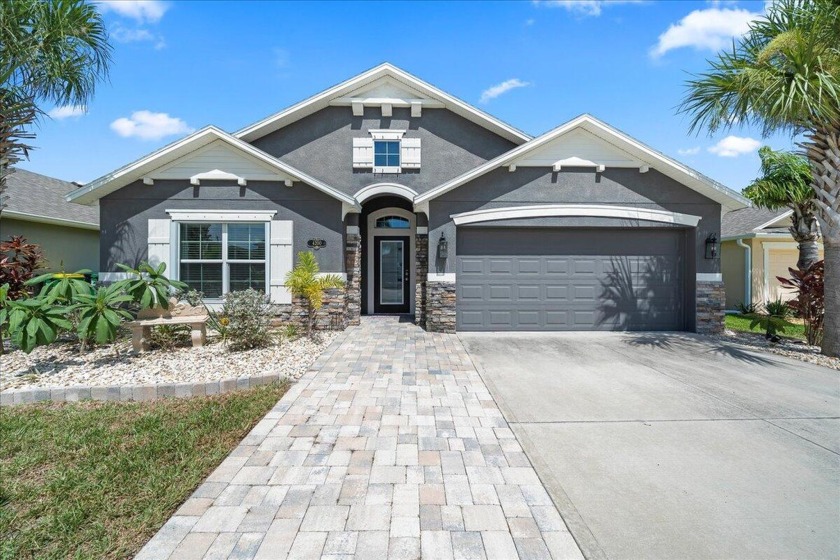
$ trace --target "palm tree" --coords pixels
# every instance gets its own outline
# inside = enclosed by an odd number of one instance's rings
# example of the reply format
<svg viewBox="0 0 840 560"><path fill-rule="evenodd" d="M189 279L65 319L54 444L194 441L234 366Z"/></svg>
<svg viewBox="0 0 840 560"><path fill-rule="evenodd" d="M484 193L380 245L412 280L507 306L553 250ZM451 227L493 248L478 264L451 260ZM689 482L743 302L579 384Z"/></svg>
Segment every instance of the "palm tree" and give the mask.
<svg viewBox="0 0 840 560"><path fill-rule="evenodd" d="M692 116L691 131L706 128L710 133L731 127L736 122L761 126L764 136L779 131L787 131L796 134L805 133L807 140L802 145L811 168L817 218L821 226L825 255L825 320L822 352L832 356L840 355L840 210L840 4L834 0L778 0L769 7L767 15L751 23L749 31L728 51L721 52L715 60L709 62L710 70L688 81L688 93L679 110Z"/></svg>
<svg viewBox="0 0 840 560"><path fill-rule="evenodd" d="M102 17L95 7L80 0L3 0L0 4L0 213L3 209L7 174L11 172L15 163L28 156L29 145L25 142L35 137L30 128L43 113L39 103L86 106L92 98L96 85L107 76L111 58L111 50Z"/></svg>
<svg viewBox="0 0 840 560"><path fill-rule="evenodd" d="M799 253L797 268L804 271L819 260L818 240L819 236L816 213L815 193L811 185L812 176L808 160L799 154L783 151L775 151L765 145L759 151L761 162L761 176L750 184L743 192L756 206L773 210L788 208L792 210L792 224L789 229L794 240L798 243Z"/></svg>

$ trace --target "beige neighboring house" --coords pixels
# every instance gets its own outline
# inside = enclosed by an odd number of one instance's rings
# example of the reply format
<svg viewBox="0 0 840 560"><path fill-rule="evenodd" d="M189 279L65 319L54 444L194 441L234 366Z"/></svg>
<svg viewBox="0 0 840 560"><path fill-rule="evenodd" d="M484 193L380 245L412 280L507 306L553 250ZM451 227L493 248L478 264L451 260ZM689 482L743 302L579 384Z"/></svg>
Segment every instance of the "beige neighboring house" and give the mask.
<svg viewBox="0 0 840 560"><path fill-rule="evenodd" d="M60 270L62 266L68 271L87 269L97 271L99 267L99 210L97 206L84 206L67 202L64 196L78 188L76 184L21 169L17 169L7 177L7 204L0 216L0 239L5 240L14 235L23 235L28 241L41 245L47 261L46 270Z"/></svg>
<svg viewBox="0 0 840 560"><path fill-rule="evenodd" d="M796 268L798 257L798 246L789 231L791 210L771 210L747 207L724 214L722 222L721 264L726 293L726 309L734 311L739 303L749 300L761 304L778 299L787 300L793 298L793 292L783 288L777 280L778 276L789 277L789 268ZM822 243L820 243L820 259L823 255Z"/></svg>

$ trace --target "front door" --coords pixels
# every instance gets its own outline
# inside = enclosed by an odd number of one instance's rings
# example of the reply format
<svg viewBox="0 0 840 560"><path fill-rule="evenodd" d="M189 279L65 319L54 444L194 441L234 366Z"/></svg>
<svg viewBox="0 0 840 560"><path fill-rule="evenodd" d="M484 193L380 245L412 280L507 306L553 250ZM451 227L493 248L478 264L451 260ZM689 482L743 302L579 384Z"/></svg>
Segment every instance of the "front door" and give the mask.
<svg viewBox="0 0 840 560"><path fill-rule="evenodd" d="M409 277L410 271L409 255L410 251L410 236L376 236L374 240L374 313L408 313L410 309Z"/></svg>

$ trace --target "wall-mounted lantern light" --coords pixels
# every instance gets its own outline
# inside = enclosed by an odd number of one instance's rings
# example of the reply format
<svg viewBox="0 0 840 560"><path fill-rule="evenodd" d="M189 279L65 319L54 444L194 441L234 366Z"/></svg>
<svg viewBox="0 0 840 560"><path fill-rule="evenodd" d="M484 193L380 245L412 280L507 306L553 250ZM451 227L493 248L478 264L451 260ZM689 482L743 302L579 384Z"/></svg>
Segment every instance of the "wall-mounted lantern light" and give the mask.
<svg viewBox="0 0 840 560"><path fill-rule="evenodd" d="M444 259L444 260L448 258L448 242L442 232L438 242L437 251L437 255L439 259Z"/></svg>
<svg viewBox="0 0 840 560"><path fill-rule="evenodd" d="M716 259L718 256L718 241L716 235L712 232L705 241L705 259Z"/></svg>

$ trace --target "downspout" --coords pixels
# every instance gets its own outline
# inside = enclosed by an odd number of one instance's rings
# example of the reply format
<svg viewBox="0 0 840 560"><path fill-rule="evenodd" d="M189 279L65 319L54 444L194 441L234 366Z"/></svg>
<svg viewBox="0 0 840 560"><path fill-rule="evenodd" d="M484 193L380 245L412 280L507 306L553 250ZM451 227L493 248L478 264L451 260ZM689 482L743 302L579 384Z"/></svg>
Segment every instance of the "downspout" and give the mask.
<svg viewBox="0 0 840 560"><path fill-rule="evenodd" d="M745 304L749 305L752 304L751 292L752 280L752 262L751 247L743 242L743 237L736 240L737 245L745 249L744 259L745 273Z"/></svg>

